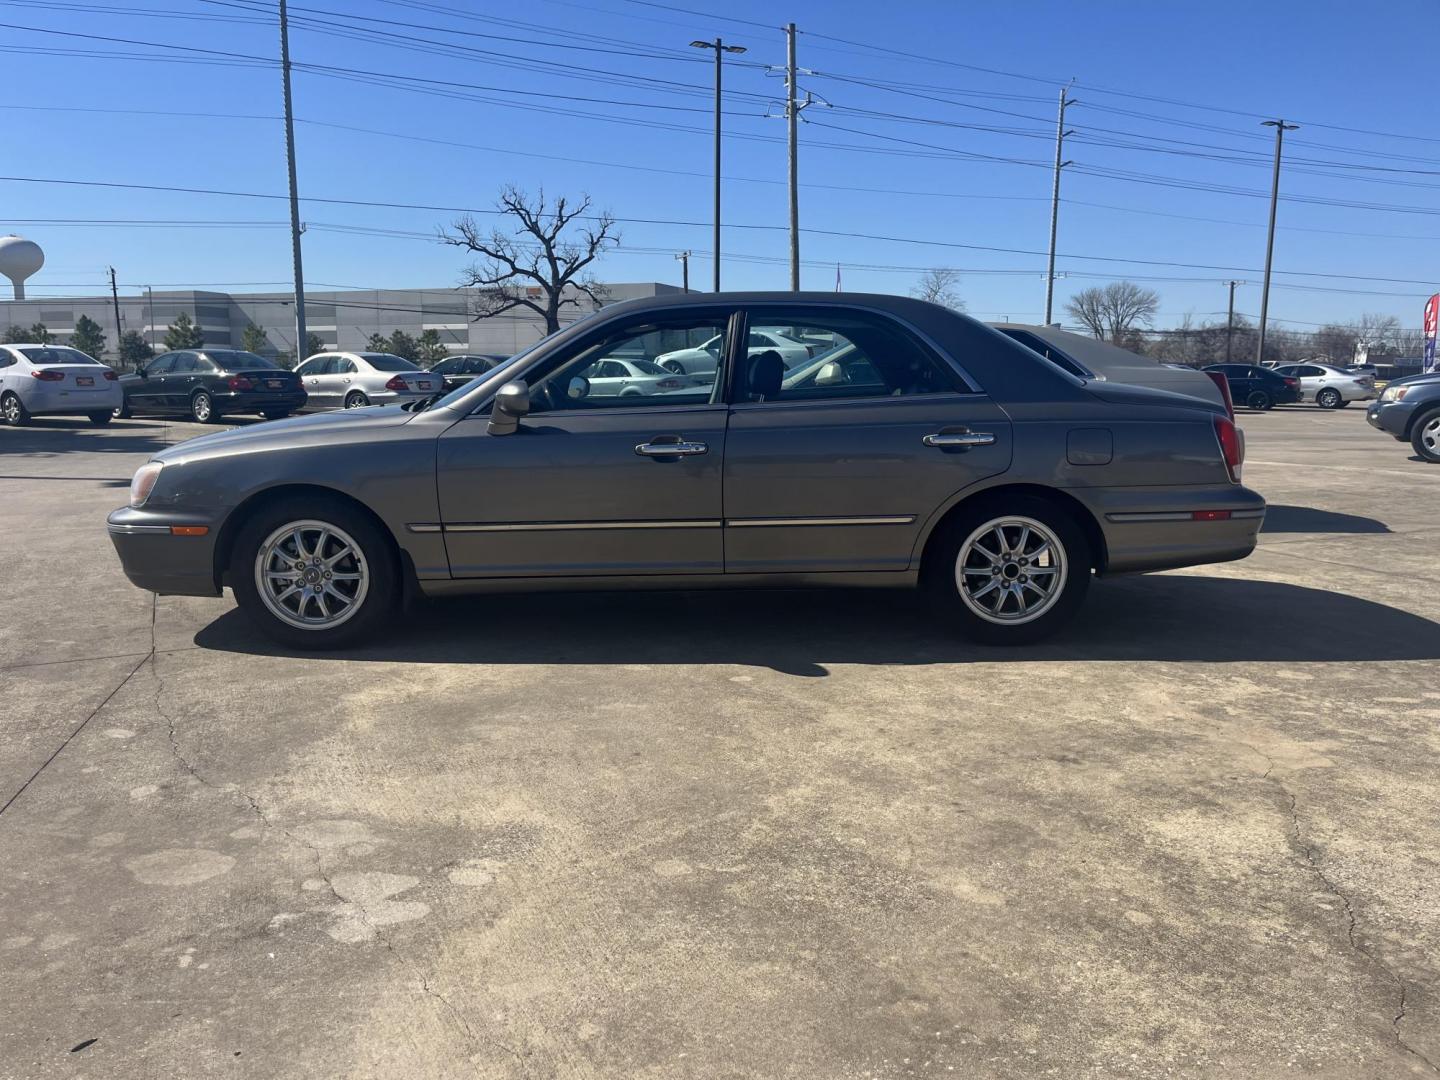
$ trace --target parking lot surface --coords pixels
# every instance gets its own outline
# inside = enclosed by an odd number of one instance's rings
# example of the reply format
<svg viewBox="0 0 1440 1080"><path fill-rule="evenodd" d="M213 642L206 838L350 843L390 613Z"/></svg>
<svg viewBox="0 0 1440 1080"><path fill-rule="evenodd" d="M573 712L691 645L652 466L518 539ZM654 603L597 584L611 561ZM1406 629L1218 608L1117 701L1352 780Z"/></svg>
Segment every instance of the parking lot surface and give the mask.
<svg viewBox="0 0 1440 1080"><path fill-rule="evenodd" d="M1245 479L1271 502L1260 551L1241 563L1096 583L1077 623L1046 646L997 652L948 637L909 594L778 593L503 596L430 606L363 651L292 655L256 634L226 599L152 598L124 580L103 526L135 468L162 446L205 430L157 420L95 428L61 419L0 432L4 550L0 575L0 1076L696 1077L1391 1077L1440 1073L1440 569L1440 471L1369 428L1357 408L1241 414L1250 449Z"/></svg>

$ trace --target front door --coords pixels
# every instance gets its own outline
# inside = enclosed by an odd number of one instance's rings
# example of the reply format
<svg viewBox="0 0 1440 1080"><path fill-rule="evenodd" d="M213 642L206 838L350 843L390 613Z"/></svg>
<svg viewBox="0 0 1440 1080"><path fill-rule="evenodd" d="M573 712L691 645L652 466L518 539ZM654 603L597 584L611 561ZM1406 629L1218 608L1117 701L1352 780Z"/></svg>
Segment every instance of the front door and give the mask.
<svg viewBox="0 0 1440 1080"><path fill-rule="evenodd" d="M137 380L130 388L130 404L133 412L164 412L167 407L165 396L172 370L177 359L190 355L182 351L163 354L152 361L145 367L145 376Z"/></svg>
<svg viewBox="0 0 1440 1080"><path fill-rule="evenodd" d="M956 493L1007 468L1011 454L1011 424L1002 410L902 326L883 315L836 308L757 305L747 313L750 322L793 329L793 337L829 344L810 359L785 371L778 350L750 355L738 373L727 440L724 492L726 570L733 573L793 573L906 570L925 521Z"/></svg>
<svg viewBox="0 0 1440 1080"><path fill-rule="evenodd" d="M696 387L677 377L677 387L641 397L591 396L589 378L607 370L612 355L652 357L701 342L726 331L729 315L710 309L697 313L680 312L599 329L527 372L532 409L513 434L490 435L487 415L474 414L452 426L438 441L437 473L443 531L453 577L606 576L649 574L717 574L723 572L721 493L728 409L718 398L718 385Z"/></svg>
<svg viewBox="0 0 1440 1080"><path fill-rule="evenodd" d="M328 355L320 355L311 358L305 362L297 372L307 393L307 407L320 409L333 407L338 404L334 390L335 380L333 373L340 357Z"/></svg>

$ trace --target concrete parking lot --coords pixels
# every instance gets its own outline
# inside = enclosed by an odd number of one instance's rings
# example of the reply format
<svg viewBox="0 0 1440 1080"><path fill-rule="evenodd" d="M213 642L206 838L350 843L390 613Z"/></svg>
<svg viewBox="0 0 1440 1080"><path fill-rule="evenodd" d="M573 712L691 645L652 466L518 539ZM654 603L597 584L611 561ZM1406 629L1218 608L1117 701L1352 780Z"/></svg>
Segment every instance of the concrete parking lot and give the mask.
<svg viewBox="0 0 1440 1080"><path fill-rule="evenodd" d="M315 657L289 654L252 631L229 600L153 599L124 580L103 527L135 468L160 446L203 432L195 425L134 420L102 430L62 419L0 432L4 551L0 570L0 1076L697 1077L1391 1077L1440 1073L1440 1054L1440 475L1350 409L1241 415L1250 450L1245 479L1272 503L1260 551L1242 563L1097 583L1080 620L1058 640L1033 650L996 652L947 638L909 595L776 594L501 597L431 606L374 648Z"/></svg>

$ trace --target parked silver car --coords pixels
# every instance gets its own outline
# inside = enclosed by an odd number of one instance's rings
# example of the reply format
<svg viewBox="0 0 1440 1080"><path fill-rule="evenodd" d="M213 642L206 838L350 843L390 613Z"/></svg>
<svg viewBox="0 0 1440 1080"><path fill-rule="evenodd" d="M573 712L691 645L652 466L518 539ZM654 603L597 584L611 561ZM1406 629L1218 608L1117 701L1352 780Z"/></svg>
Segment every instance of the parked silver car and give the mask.
<svg viewBox="0 0 1440 1080"><path fill-rule="evenodd" d="M657 356L654 362L664 369L676 374L706 376L713 381L724 336L717 335L697 347L671 351ZM764 351L776 351L788 370L806 362L815 350L811 347L788 336L779 329L771 327L752 327L747 332L747 351L752 356Z"/></svg>
<svg viewBox="0 0 1440 1080"><path fill-rule="evenodd" d="M1329 365L1307 362L1274 367L1278 375L1299 379L1300 402L1312 402L1325 409L1341 408L1351 402L1372 400L1377 396L1373 376Z"/></svg>
<svg viewBox="0 0 1440 1080"><path fill-rule="evenodd" d="M648 298L605 307L435 402L295 418L197 439L163 450L135 474L129 505L109 515L109 533L131 582L160 593L216 596L226 584L263 631L295 648L344 645L389 628L402 594L535 589L823 585L920 586L935 604L940 623L992 644L1034 641L1060 628L1079 607L1094 575L1153 570L1243 558L1253 551L1265 501L1240 483L1244 440L1223 407L1195 396L1080 377L966 316L908 297L829 293L722 293ZM592 366L668 334L702 340L722 334L720 377L692 388L630 398L593 394ZM794 325L845 350L791 379L775 351L749 355L746 326Z"/></svg>
<svg viewBox="0 0 1440 1080"><path fill-rule="evenodd" d="M308 409L352 408L409 401L429 396L443 388L443 376L430 374L404 358L386 353L360 352L334 352L317 354L307 359L296 371L308 396L305 404Z"/></svg>

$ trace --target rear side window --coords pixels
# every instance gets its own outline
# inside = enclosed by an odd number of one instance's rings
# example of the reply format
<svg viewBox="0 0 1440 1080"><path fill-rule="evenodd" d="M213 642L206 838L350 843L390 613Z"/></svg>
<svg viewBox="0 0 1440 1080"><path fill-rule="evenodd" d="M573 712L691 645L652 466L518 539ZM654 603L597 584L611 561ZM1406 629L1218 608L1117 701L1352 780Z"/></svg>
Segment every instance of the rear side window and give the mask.
<svg viewBox="0 0 1440 1080"><path fill-rule="evenodd" d="M735 401L786 401L865 397L875 398L958 392L964 389L958 377L944 363L900 325L883 316L863 312L822 309L766 309L762 310L765 325L785 328L779 332L789 341L812 343L809 360L792 360L788 370L778 350L751 350L737 375Z"/></svg>
<svg viewBox="0 0 1440 1080"><path fill-rule="evenodd" d="M186 353L175 358L171 371L178 374L189 373L193 373L197 368L196 359L193 354Z"/></svg>
<svg viewBox="0 0 1440 1080"><path fill-rule="evenodd" d="M366 353L361 355L370 366L377 371L386 372L398 372L419 370L416 365L401 357L391 354Z"/></svg>

